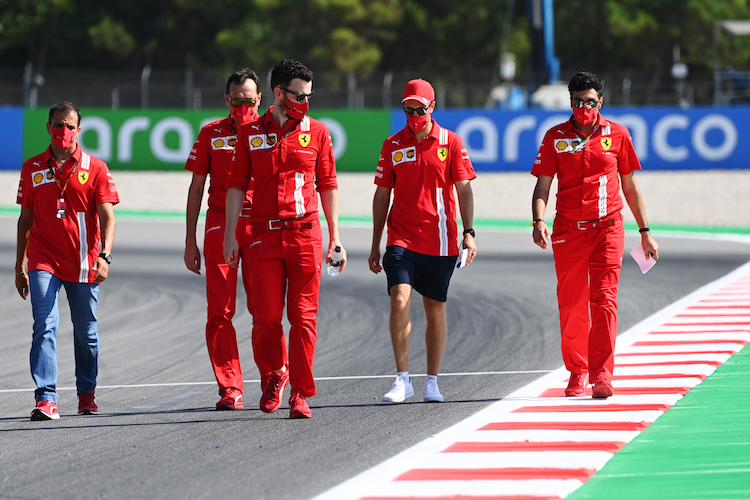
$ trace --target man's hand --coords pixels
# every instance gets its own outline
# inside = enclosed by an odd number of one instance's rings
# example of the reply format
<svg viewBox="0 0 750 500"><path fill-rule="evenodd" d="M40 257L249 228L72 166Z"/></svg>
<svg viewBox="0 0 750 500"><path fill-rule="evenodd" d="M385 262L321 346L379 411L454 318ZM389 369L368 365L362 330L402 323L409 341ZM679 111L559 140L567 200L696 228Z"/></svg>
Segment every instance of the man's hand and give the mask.
<svg viewBox="0 0 750 500"><path fill-rule="evenodd" d="M225 262L231 267L238 268L239 264L239 246L238 242L236 238L233 234L228 234L230 235L225 235L224 254Z"/></svg>
<svg viewBox="0 0 750 500"><path fill-rule="evenodd" d="M101 257L97 257L95 262L93 268L96 272L94 276L94 283L98 284L103 282L108 276L108 265L106 261Z"/></svg>
<svg viewBox="0 0 750 500"><path fill-rule="evenodd" d="M650 231L645 231L647 232L641 233L642 237L642 248L643 246L645 256L647 260L652 256L656 262L659 258L658 251L658 245L654 239L650 234Z"/></svg>
<svg viewBox="0 0 750 500"><path fill-rule="evenodd" d="M16 273L15 278L15 283L18 293L22 297L25 301L29 293L29 282L27 274L24 272Z"/></svg>
<svg viewBox="0 0 750 500"><path fill-rule="evenodd" d="M474 237L471 234L467 233L464 237L461 247L468 250L467 257L465 265L467 266L476 258L477 248Z"/></svg>
<svg viewBox="0 0 750 500"><path fill-rule="evenodd" d="M549 246L549 242L551 238L551 233L549 228L544 221L539 221L534 224L533 235L533 239L536 244L543 249L547 249Z"/></svg>
<svg viewBox="0 0 750 500"><path fill-rule="evenodd" d="M382 271L382 267L380 263L380 258L381 256L379 248L376 248L372 250L368 260L369 266L371 271L376 274L380 273Z"/></svg>
<svg viewBox="0 0 750 500"><path fill-rule="evenodd" d="M184 261L188 270L189 270L196 274L200 275L201 263L201 257L199 247L195 244L186 244L184 255Z"/></svg>
<svg viewBox="0 0 750 500"><path fill-rule="evenodd" d="M339 272L343 271L347 262L347 255L346 251L339 241L334 241L330 243L327 255L326 262L330 262L331 256L334 252L337 246L341 248L342 260L339 268Z"/></svg>

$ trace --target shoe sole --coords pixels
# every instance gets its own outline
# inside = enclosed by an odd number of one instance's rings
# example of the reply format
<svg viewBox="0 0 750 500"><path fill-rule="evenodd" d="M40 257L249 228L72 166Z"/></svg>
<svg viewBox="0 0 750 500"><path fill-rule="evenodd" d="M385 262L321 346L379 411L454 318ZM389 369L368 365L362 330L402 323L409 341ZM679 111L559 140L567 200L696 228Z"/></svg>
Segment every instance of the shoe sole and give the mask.
<svg viewBox="0 0 750 500"><path fill-rule="evenodd" d="M565 392L565 396L568 397L580 397L585 395L585 390L575 391L570 391L566 389Z"/></svg>
<svg viewBox="0 0 750 500"><path fill-rule="evenodd" d="M98 410L96 411L87 410L83 411L79 411L78 414L79 415L97 415L99 414Z"/></svg>
<svg viewBox="0 0 750 500"><path fill-rule="evenodd" d="M261 400L260 407L261 411L265 413L273 413L277 411L281 407L283 394L286 387L289 383L288 377L283 383L279 391L279 396L278 403L274 407L270 408L265 408Z"/></svg>
<svg viewBox="0 0 750 500"><path fill-rule="evenodd" d="M444 398L442 396L438 397L437 396L434 396L430 397L423 397L423 401L429 403L436 402L440 402L440 403L444 402Z"/></svg>
<svg viewBox="0 0 750 500"><path fill-rule="evenodd" d="M245 407L241 404L237 404L233 405L229 404L218 404L217 402L216 409L218 411L225 411L240 410L244 408Z"/></svg>
<svg viewBox="0 0 750 500"><path fill-rule="evenodd" d="M604 386L606 387L594 387L592 394L592 398L601 399L605 399L609 397L613 396L614 392L612 388Z"/></svg>
<svg viewBox="0 0 750 500"><path fill-rule="evenodd" d="M55 420L60 419L59 414L52 414L50 415L40 410L32 410L30 421L40 421Z"/></svg>
<svg viewBox="0 0 750 500"><path fill-rule="evenodd" d="M307 413L308 412L290 410L290 419L311 418L311 412Z"/></svg>
<svg viewBox="0 0 750 500"><path fill-rule="evenodd" d="M395 403L400 403L404 401L409 398L414 396L414 395L413 387L411 390L406 392L403 398L398 399L390 398L389 398L387 394L383 396L383 400L384 402Z"/></svg>

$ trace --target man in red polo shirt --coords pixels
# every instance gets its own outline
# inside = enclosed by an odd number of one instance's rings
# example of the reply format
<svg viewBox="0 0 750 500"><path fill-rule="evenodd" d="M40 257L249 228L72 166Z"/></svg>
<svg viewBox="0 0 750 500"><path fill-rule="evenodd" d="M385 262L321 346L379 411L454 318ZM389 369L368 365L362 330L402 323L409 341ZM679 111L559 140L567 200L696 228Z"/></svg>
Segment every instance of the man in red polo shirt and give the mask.
<svg viewBox="0 0 750 500"><path fill-rule="evenodd" d="M236 332L232 322L236 309L236 298L238 267L225 264L223 253L225 217L225 198L233 161L237 130L242 123L257 119L260 101L259 80L254 71L245 68L232 74L227 80L225 101L230 111L229 117L210 123L202 128L184 168L193 172L187 200L187 226L184 258L187 269L199 275L201 267L200 251L197 244L196 229L207 176L210 175L209 195L204 237L204 254L206 278L207 306L206 340L209 356L218 385L221 398L216 405L217 410L229 410L242 409L243 379L236 338ZM251 232L249 213L252 203L252 183L250 183L244 197L236 235L241 247L248 248ZM242 278L247 297L248 310L250 310L250 279L249 260L241 253Z"/></svg>
<svg viewBox="0 0 750 500"><path fill-rule="evenodd" d="M57 404L57 335L59 322L58 297L60 288L65 287L73 324L77 390L79 402L78 414L98 414L95 392L98 369L98 351L99 341L96 312L100 284L107 278L115 229L113 206L120 201L107 164L83 151L76 141L80 131L81 114L77 107L67 101L55 105L50 109L47 131L51 138L51 144L47 151L26 161L22 168L16 203L22 206L18 224L15 285L23 300L30 294L34 320L30 361L32 376L36 385L36 405L31 415L31 420L59 419ZM28 273L24 268L28 257Z"/></svg>
<svg viewBox="0 0 750 500"><path fill-rule="evenodd" d="M573 114L570 121L554 126L546 133L531 173L538 178L532 201L534 243L545 250L551 240L558 282L557 291L560 315L563 360L571 374L565 396L583 396L588 376L593 386L593 398L606 398L613 395L612 381L615 341L617 333L617 291L624 250L623 203L619 193L621 181L624 196L639 226L645 257L658 260L658 245L649 232L644 204L634 173L641 168L626 127L605 119L599 112L603 103L603 83L594 73L582 72L573 76L569 84ZM558 178L556 214L552 234L543 219L552 180L556 174Z"/></svg>
<svg viewBox="0 0 750 500"><path fill-rule="evenodd" d="M251 299L253 315L252 350L261 375L263 394L260 403L261 410L268 413L278 411L285 386L291 383L290 418L308 418L312 416L306 399L316 395L313 366L317 333L316 325L319 297L322 238L318 210L318 192L327 222L329 234L328 261L334 248L339 245L337 180L330 132L323 123L306 116L312 91L312 72L298 61L286 59L277 64L270 75L275 104L259 119L243 124L238 133L234 164L226 197L225 261L236 268L240 250L246 252L251 262ZM235 231L244 196L252 177L255 183L251 217L253 234L249 248L240 248ZM287 317L291 325L288 352L281 322L286 295ZM340 269L344 270L347 254L342 250L344 256Z"/></svg>
<svg viewBox="0 0 750 500"><path fill-rule="evenodd" d="M371 271L377 274L385 268L391 302L390 330L398 376L382 400L399 404L414 394L408 371L411 326L409 314L412 288L422 295L427 321L426 335L427 375L423 388L423 401L441 403L444 399L438 388L437 378L447 334L445 311L448 286L459 254L456 206L453 191L457 191L463 225L462 248L467 251L466 266L474 260L477 250L473 225L473 195L470 183L476 176L461 138L453 132L440 126L431 116L435 106L434 90L428 81L417 79L406 83L402 102L408 126L384 141L375 176L376 191L373 203L373 238L369 264ZM387 216L388 226L387 250L380 265L380 243ZM392 190L394 194L393 204L388 215Z"/></svg>

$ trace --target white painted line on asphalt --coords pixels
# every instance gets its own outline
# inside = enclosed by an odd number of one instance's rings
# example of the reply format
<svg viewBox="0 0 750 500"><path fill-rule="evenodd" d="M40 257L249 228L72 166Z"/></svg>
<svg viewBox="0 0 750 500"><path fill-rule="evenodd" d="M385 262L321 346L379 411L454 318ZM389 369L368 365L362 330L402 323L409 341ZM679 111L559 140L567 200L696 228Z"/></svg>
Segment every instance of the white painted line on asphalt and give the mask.
<svg viewBox="0 0 750 500"><path fill-rule="evenodd" d="M98 385L97 389L150 388L157 387L171 387L184 386L207 385L216 385L215 381L210 382L184 382L164 383L142 384ZM476 372L452 373L444 373L440 374L441 377L452 376L476 376L499 375L534 374L547 374L552 372L552 370L528 370L524 371L498 371ZM395 373L386 375L347 376L325 377L315 377L315 381L357 380L368 379L390 379L395 377ZM21 389L0 389L0 393L27 392L33 392L35 388L25 388ZM61 387L57 388L57 392L76 390L76 387ZM260 379L253 379L251 380L244 380L244 383L260 383ZM410 377L425 377L427 374L411 374Z"/></svg>

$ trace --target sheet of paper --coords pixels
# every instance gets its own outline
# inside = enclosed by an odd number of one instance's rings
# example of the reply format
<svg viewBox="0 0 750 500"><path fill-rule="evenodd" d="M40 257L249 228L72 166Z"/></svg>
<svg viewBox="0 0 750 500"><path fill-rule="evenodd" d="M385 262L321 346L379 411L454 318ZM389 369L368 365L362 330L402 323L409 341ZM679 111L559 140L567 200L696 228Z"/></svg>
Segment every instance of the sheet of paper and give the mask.
<svg viewBox="0 0 750 500"><path fill-rule="evenodd" d="M462 249L461 255L459 260L456 265L456 269L460 269L466 266L466 262L468 254L468 249Z"/></svg>
<svg viewBox="0 0 750 500"><path fill-rule="evenodd" d="M644 274L653 267L657 263L651 256L647 261L646 259L641 242L632 249L630 253L638 265L643 274Z"/></svg>

